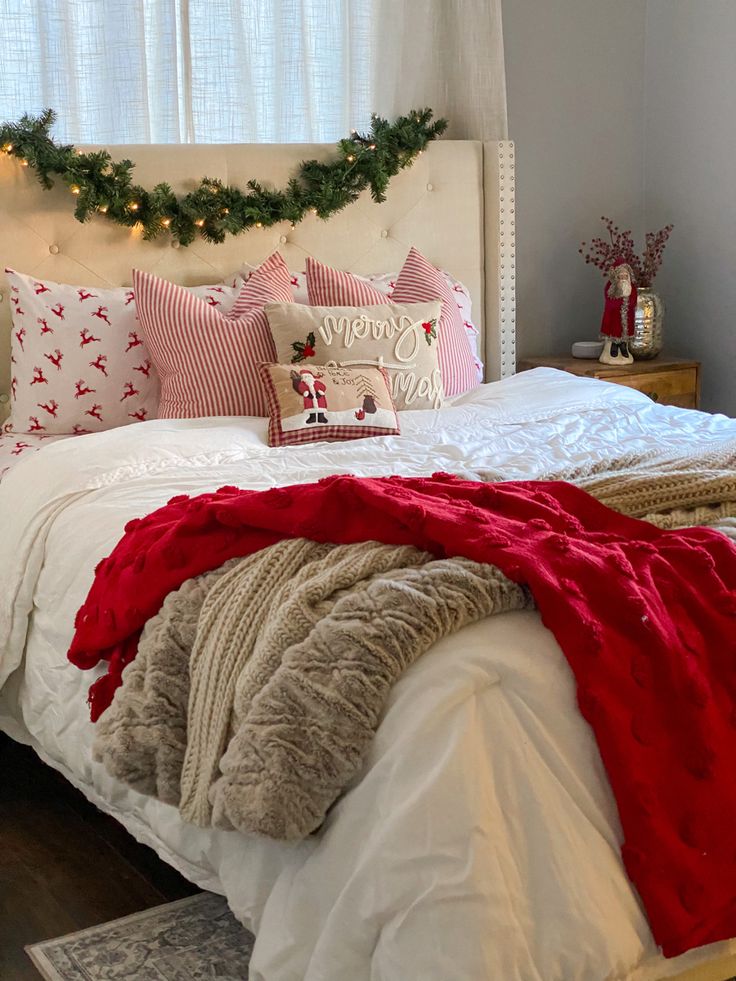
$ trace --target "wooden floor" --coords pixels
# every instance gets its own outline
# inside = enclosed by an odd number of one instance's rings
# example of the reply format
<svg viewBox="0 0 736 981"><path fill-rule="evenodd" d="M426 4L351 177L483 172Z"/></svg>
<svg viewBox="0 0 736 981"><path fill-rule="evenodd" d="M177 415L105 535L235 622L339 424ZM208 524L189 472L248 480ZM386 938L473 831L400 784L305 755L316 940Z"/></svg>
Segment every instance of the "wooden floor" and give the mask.
<svg viewBox="0 0 736 981"><path fill-rule="evenodd" d="M197 889L159 860L152 850L139 844L114 820L98 812L58 774L40 762L31 750L17 745L0 733L0 980L5 981L38 981L38 975L23 949L28 944L71 932L195 893Z"/></svg>

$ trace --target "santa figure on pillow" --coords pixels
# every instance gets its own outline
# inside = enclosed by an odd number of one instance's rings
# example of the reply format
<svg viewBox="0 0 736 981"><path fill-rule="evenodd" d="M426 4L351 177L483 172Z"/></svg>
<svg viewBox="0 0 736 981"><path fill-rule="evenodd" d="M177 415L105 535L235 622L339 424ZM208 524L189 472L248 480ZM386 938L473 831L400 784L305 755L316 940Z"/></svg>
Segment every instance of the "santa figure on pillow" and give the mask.
<svg viewBox="0 0 736 981"><path fill-rule="evenodd" d="M312 369L307 367L302 369L298 373L293 371L291 375L293 387L298 394L303 396L304 409L307 414L306 424L327 424L328 420L323 410L327 409L326 385L320 380L321 376L315 375Z"/></svg>
<svg viewBox="0 0 736 981"><path fill-rule="evenodd" d="M612 365L631 364L634 360L629 349L629 343L634 334L637 293L631 267L620 258L611 269L605 287L605 303L601 331L601 338L605 343L599 359L601 363Z"/></svg>

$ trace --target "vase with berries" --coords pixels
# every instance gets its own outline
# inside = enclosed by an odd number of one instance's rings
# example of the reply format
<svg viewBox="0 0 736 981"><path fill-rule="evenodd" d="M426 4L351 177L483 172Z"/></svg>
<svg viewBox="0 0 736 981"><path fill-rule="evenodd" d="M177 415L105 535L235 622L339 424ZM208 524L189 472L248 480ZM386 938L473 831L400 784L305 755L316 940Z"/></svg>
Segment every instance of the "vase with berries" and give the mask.
<svg viewBox="0 0 736 981"><path fill-rule="evenodd" d="M602 220L609 236L594 238L590 243L582 242L579 251L586 263L596 266L605 276L608 284L616 268L624 264L629 267L635 287L636 305L634 314L633 335L628 338L628 350L637 361L655 358L663 350L664 300L652 285L661 266L666 245L673 228L671 224L655 232L646 232L645 247L641 255L636 252L631 230L619 228L611 219L604 216Z"/></svg>

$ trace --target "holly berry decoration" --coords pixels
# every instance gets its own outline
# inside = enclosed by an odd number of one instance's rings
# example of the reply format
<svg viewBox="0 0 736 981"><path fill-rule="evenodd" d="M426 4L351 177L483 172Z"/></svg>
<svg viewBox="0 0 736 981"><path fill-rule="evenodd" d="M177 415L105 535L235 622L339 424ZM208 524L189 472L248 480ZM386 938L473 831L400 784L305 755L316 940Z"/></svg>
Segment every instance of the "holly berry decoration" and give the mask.
<svg viewBox="0 0 736 981"><path fill-rule="evenodd" d="M292 359L292 363L297 363L306 360L315 356L315 333L309 332L305 342L297 341L292 343L292 348L295 353Z"/></svg>
<svg viewBox="0 0 736 981"><path fill-rule="evenodd" d="M431 346L433 340L437 338L436 326L437 322L434 318L424 322L422 322L422 327L425 332L425 339L428 345Z"/></svg>

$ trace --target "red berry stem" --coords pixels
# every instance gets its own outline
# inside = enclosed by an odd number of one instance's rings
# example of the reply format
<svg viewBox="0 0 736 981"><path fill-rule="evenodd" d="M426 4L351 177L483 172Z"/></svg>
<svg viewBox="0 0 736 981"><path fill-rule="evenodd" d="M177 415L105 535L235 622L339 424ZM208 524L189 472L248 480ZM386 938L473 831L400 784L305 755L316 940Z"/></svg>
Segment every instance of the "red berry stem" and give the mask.
<svg viewBox="0 0 736 981"><path fill-rule="evenodd" d="M586 264L594 264L606 277L617 261L623 261L630 266L636 284L641 287L651 286L661 266L666 245L673 228L671 223L656 232L647 232L645 236L645 247L640 257L636 252L634 242L630 228L622 231L610 218L602 216L600 220L604 223L608 236L608 240L599 237L591 240L590 244L582 241L579 253L584 257Z"/></svg>

